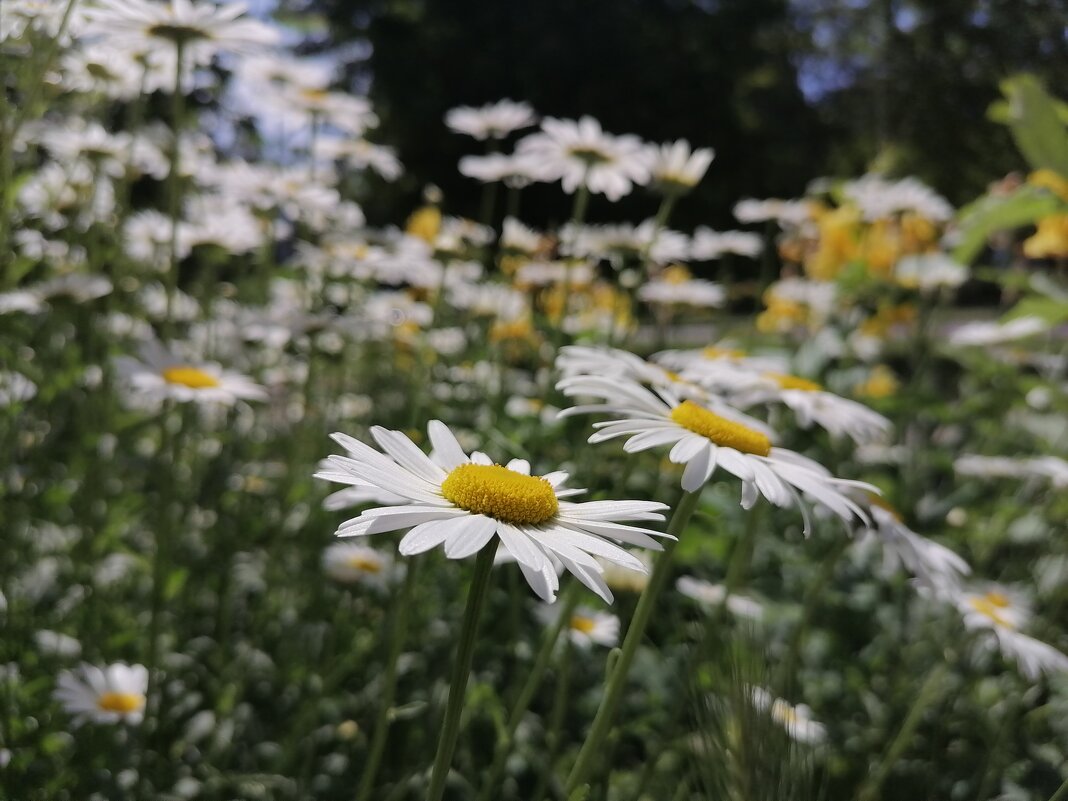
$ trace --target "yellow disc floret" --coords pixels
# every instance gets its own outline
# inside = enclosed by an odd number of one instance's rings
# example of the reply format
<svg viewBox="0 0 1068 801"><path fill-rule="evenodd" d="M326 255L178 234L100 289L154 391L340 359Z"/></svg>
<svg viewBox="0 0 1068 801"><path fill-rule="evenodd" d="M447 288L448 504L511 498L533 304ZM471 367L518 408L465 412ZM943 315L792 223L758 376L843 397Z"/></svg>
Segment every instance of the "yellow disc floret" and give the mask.
<svg viewBox="0 0 1068 801"><path fill-rule="evenodd" d="M559 505L554 489L544 478L522 474L499 465L464 464L452 470L442 483L441 492L446 499L462 509L477 514L483 514L507 523L523 525L537 525L547 521L556 515Z"/></svg>
<svg viewBox="0 0 1068 801"><path fill-rule="evenodd" d="M145 704L145 697L137 693L107 692L98 697L97 705L100 710L122 714L128 714L142 709Z"/></svg>
<svg viewBox="0 0 1068 801"><path fill-rule="evenodd" d="M969 603L976 611L992 620L998 625L1006 628L1015 629L1015 624L1005 613L1010 605L1010 600L1002 593L994 591L980 596L975 596L969 599Z"/></svg>
<svg viewBox="0 0 1068 801"><path fill-rule="evenodd" d="M168 383L181 385L193 389L214 388L220 386L217 377L195 367L183 365L176 365L165 368L162 372L162 376Z"/></svg>
<svg viewBox="0 0 1068 801"><path fill-rule="evenodd" d="M585 634L589 634L594 630L595 622L592 618L582 615L573 615L570 621L570 628Z"/></svg>
<svg viewBox="0 0 1068 801"><path fill-rule="evenodd" d="M767 436L760 432L716 414L691 401L687 400L672 409L670 416L673 421L683 427L710 440L717 445L731 448L741 452L762 456L768 456L771 448L771 441Z"/></svg>
<svg viewBox="0 0 1068 801"><path fill-rule="evenodd" d="M822 391L823 387L819 383L799 377L786 374L769 372L764 375L776 382L782 389L808 391L812 392L817 391Z"/></svg>
<svg viewBox="0 0 1068 801"><path fill-rule="evenodd" d="M347 562L349 567L361 572L373 574L379 574L382 570L382 564L377 560L368 558L364 556L353 556Z"/></svg>

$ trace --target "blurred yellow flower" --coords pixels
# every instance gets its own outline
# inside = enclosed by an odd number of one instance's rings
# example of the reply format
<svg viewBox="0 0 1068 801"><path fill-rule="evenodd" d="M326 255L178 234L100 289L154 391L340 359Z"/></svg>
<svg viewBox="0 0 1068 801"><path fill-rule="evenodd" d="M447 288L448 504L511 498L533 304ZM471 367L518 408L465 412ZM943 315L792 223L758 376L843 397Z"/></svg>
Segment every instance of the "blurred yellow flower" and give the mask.
<svg viewBox="0 0 1068 801"><path fill-rule="evenodd" d="M872 370L867 379L854 387L854 393L860 397L875 399L885 398L895 395L900 388L900 382L894 373L884 365L877 365Z"/></svg>
<svg viewBox="0 0 1068 801"><path fill-rule="evenodd" d="M406 230L408 234L423 240L432 245L435 243L442 226L442 215L440 209L432 204L416 209L409 217L406 224Z"/></svg>
<svg viewBox="0 0 1068 801"><path fill-rule="evenodd" d="M1023 242L1023 249L1026 256L1033 259L1050 258L1059 258L1068 256L1068 215L1054 215L1038 220L1036 233Z"/></svg>

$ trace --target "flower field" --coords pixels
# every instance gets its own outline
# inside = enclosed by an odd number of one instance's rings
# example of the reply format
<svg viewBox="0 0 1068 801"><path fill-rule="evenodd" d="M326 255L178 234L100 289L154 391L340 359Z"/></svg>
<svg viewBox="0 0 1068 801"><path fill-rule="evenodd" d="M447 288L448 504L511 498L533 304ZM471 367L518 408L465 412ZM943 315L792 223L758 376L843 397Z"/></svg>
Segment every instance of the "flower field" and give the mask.
<svg viewBox="0 0 1068 801"><path fill-rule="evenodd" d="M611 130L590 114L556 115L517 100L453 107L425 137L465 149L454 171L481 195L477 215L464 216L422 175L422 199L385 223L381 187L410 175L373 105L329 60L307 54L298 26L212 0L3 0L0 12L0 517L0 801L267 800L443 801L846 801L1068 800L1068 120L1063 102L1030 73L1006 77L990 114L1012 139L1022 169L960 206L914 176L883 173L817 177L795 198L734 197L731 230L673 222L731 153L682 139L662 142Z"/></svg>

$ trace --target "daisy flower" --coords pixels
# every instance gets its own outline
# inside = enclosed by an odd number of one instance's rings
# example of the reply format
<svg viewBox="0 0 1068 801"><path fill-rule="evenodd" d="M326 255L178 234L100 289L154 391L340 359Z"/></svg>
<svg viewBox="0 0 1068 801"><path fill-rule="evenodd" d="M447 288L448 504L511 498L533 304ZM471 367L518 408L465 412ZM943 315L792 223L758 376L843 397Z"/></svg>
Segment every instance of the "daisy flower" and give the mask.
<svg viewBox="0 0 1068 801"><path fill-rule="evenodd" d="M1047 644L1024 634L1020 630L1030 622L1032 615L1029 605L1022 594L1012 589L998 585L990 585L979 591L962 591L952 599L963 616L963 622L968 629L992 633L996 636L983 644L991 648L996 645L1005 657L1016 661L1021 671L1029 680L1037 681L1041 675L1068 670L1068 656Z"/></svg>
<svg viewBox="0 0 1068 801"><path fill-rule="evenodd" d="M689 141L682 139L672 143L665 143L659 146L650 145L652 185L665 195L678 195L686 193L699 183L707 171L714 157L714 150L710 148L691 149Z"/></svg>
<svg viewBox="0 0 1068 801"><path fill-rule="evenodd" d="M752 620L760 620L765 613L762 604L748 597L735 594L728 594L726 587L720 584L715 584L688 576L681 576L676 583L676 588L679 593L696 601L706 607L718 607L725 604L728 610L735 616Z"/></svg>
<svg viewBox="0 0 1068 801"><path fill-rule="evenodd" d="M856 518L866 521L867 517L862 508L844 493L855 488L878 493L875 488L862 482L834 478L819 464L793 451L773 446L770 436L743 421L750 419L722 404L714 403L711 409L690 399L682 401L666 390L651 391L635 384L592 376L580 376L562 380L557 387L568 396L590 396L603 399L603 403L579 407L574 412L601 412L613 415L614 419L593 424L598 430L588 439L591 444L626 436L624 450L630 454L670 444L669 460L684 465L682 489L693 493L706 484L718 466L742 481L741 506L750 509L761 495L779 507L798 506L804 515L806 535L811 529L808 511L800 495L806 494L848 523Z"/></svg>
<svg viewBox="0 0 1068 801"><path fill-rule="evenodd" d="M643 142L634 135L614 136L603 131L599 122L592 117L584 116L578 121L550 118L543 119L541 132L529 135L517 144L516 155L528 163L542 181L551 182L560 179L565 193L572 194L584 186L591 192L605 195L610 201L617 201L630 192L634 184L645 185L651 178L651 160Z"/></svg>
<svg viewBox="0 0 1068 801"><path fill-rule="evenodd" d="M98 0L95 6L86 12L89 23L87 33L98 34L124 48L150 49L164 43L183 47L190 63L208 63L217 52L249 52L280 41L276 30L254 19L243 17L247 6L238 2L220 5L210 2L195 3L190 0L170 0L163 2L148 0Z"/></svg>
<svg viewBox="0 0 1068 801"><path fill-rule="evenodd" d="M463 175L485 183L504 182L508 187L521 188L538 179L538 173L532 165L514 155L492 153L482 156L471 155L462 157L458 164L458 171Z"/></svg>
<svg viewBox="0 0 1068 801"><path fill-rule="evenodd" d="M704 308L720 308L726 303L727 293L722 285L705 280L692 278L684 268L674 272L669 268L658 277L648 281L637 290L637 299L652 305L683 305Z"/></svg>
<svg viewBox="0 0 1068 801"><path fill-rule="evenodd" d="M780 698L776 698L764 688L754 687L750 689L750 697L754 707L769 714L771 718L783 726L792 739L801 742L814 744L822 742L826 739L826 727L812 717L811 710L807 705L801 704L795 706Z"/></svg>
<svg viewBox="0 0 1068 801"><path fill-rule="evenodd" d="M85 722L102 723L114 723L123 722L135 725L142 721L146 702L148 671L144 666L136 664L115 663L102 668L84 663L74 670L60 672L53 696L73 718L76 726Z"/></svg>
<svg viewBox="0 0 1068 801"><path fill-rule="evenodd" d="M953 551L914 532L905 524L899 512L879 496L868 496L869 510L872 523L867 532L875 537L882 546L886 565L891 570L900 565L919 580L924 587L938 592L959 586L962 579L972 571L966 561Z"/></svg>
<svg viewBox="0 0 1068 801"><path fill-rule="evenodd" d="M945 254L936 253L908 256L898 261L894 268L893 278L900 286L925 292L947 288L955 288L967 281L969 276L968 269Z"/></svg>
<svg viewBox="0 0 1068 801"><path fill-rule="evenodd" d="M953 346L981 346L1002 344L1028 338L1048 331L1051 326L1047 321L1037 317L1025 316L1006 322L988 322L982 321L966 323L955 328L948 334L948 343Z"/></svg>
<svg viewBox="0 0 1068 801"><path fill-rule="evenodd" d="M570 615L567 625L567 634L572 644L580 648L587 649L596 644L608 648L615 648L619 641L620 621L618 617L610 613L597 611L584 607L577 607ZM554 607L544 606L539 609L538 614L544 624L550 625L558 620L560 612Z"/></svg>
<svg viewBox="0 0 1068 801"><path fill-rule="evenodd" d="M116 367L120 375L138 395L153 401L171 399L181 402L194 402L233 405L242 400L267 400L266 390L244 375L224 370L214 363L193 363L176 355L155 340L149 340L140 347L140 358L120 357L116 358Z"/></svg>
<svg viewBox="0 0 1068 801"><path fill-rule="evenodd" d="M800 426L805 429L815 424L825 429L834 437L847 436L859 445L881 439L891 430L891 424L888 419L862 404L839 396L825 390L817 382L787 374L769 372L762 375L761 384L740 395L733 396L732 401L745 408L757 403L781 402L793 411Z"/></svg>
<svg viewBox="0 0 1068 801"><path fill-rule="evenodd" d="M502 139L514 131L529 127L536 122L536 116L532 107L526 103L504 99L496 103L488 104L478 107L461 106L450 110L446 115L445 121L448 128L457 133L465 134L479 140Z"/></svg>
<svg viewBox="0 0 1068 801"><path fill-rule="evenodd" d="M350 542L339 542L331 545L324 550L322 557L323 570L333 580L346 584L361 583L377 588L385 588L397 575L392 555Z"/></svg>
<svg viewBox="0 0 1068 801"><path fill-rule="evenodd" d="M408 500L406 504L375 507L338 526L337 536L363 536L409 528L397 550L408 557L442 545L447 558L464 559L497 542L515 558L532 590L546 601L553 601L560 584L552 562L554 555L577 579L608 602L612 597L595 556L643 573L644 564L613 541L659 550L663 547L653 538L667 536L651 529L629 525L616 521L662 521L664 504L640 501L607 501L576 503L565 500L583 491L563 487L568 475L559 471L540 476L531 476L529 463L515 458L506 465L494 464L486 454L476 452L468 456L447 426L436 420L428 423L428 435L434 451L428 457L405 434L375 426L370 431L381 452L345 434L335 433L332 438L347 451L347 456L329 456L330 469L316 475L332 481L339 472Z"/></svg>
<svg viewBox="0 0 1068 801"><path fill-rule="evenodd" d="M691 242L690 258L699 261L715 260L726 254L733 254L750 258L754 258L760 255L764 247L764 241L759 235L741 231L730 231L718 232L703 226L694 231Z"/></svg>

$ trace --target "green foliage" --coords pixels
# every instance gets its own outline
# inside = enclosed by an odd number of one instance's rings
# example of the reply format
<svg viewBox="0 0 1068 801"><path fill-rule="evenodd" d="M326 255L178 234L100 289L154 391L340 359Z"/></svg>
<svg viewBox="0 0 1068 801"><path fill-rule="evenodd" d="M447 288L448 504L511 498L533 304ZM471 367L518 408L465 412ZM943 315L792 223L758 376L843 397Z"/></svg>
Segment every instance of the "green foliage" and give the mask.
<svg viewBox="0 0 1068 801"><path fill-rule="evenodd" d="M961 209L958 215L959 239L953 251L953 257L958 261L965 264L972 262L981 252L990 236L998 232L1032 224L1041 218L1068 208L1063 201L1044 189L1032 186L1023 186L1009 195L991 194L985 195Z"/></svg>
<svg viewBox="0 0 1068 801"><path fill-rule="evenodd" d="M1004 101L995 105L992 113L994 118L1009 126L1019 151L1033 169L1051 169L1059 175L1068 177L1068 132L1065 128L1065 105L1057 101L1048 94L1037 77L1029 74L1021 74L1001 81L1000 87L1005 97Z"/></svg>

